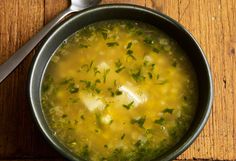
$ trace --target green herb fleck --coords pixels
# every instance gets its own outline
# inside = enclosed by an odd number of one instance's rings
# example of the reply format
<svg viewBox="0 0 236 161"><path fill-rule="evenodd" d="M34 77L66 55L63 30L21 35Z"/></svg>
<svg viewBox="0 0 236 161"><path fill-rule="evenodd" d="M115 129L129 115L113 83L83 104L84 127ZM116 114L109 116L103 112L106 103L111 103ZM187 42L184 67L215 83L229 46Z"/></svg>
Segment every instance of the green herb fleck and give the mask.
<svg viewBox="0 0 236 161"><path fill-rule="evenodd" d="M132 42L129 42L126 48L126 49L130 49L132 45Z"/></svg>
<svg viewBox="0 0 236 161"><path fill-rule="evenodd" d="M99 127L101 127L102 123L101 122L101 114L97 112L95 113L96 121L96 125Z"/></svg>
<svg viewBox="0 0 236 161"><path fill-rule="evenodd" d="M136 59L133 54L133 51L131 50L127 50L126 54L132 58L133 60L137 60Z"/></svg>
<svg viewBox="0 0 236 161"><path fill-rule="evenodd" d="M122 65L122 64L120 60L119 58L119 60L115 62L116 68L115 72L118 73L122 71L122 70L126 68Z"/></svg>
<svg viewBox="0 0 236 161"><path fill-rule="evenodd" d="M165 120L162 116L161 118L154 121L154 123L161 125L163 125L165 121Z"/></svg>
<svg viewBox="0 0 236 161"><path fill-rule="evenodd" d="M177 62L175 60L172 64L173 67L177 67Z"/></svg>
<svg viewBox="0 0 236 161"><path fill-rule="evenodd" d="M108 148L108 145L106 144L105 143L104 148Z"/></svg>
<svg viewBox="0 0 236 161"><path fill-rule="evenodd" d="M72 94L76 93L80 90L79 89L75 84L76 83L70 83L68 87L69 92Z"/></svg>
<svg viewBox="0 0 236 161"><path fill-rule="evenodd" d="M89 150L88 145L85 145L82 150L80 154L81 157L86 160L89 160L90 156L89 158Z"/></svg>
<svg viewBox="0 0 236 161"><path fill-rule="evenodd" d="M88 48L88 45L83 44L79 44L79 48Z"/></svg>
<svg viewBox="0 0 236 161"><path fill-rule="evenodd" d="M114 80L114 83L113 83L116 88L117 85L117 80Z"/></svg>
<svg viewBox="0 0 236 161"><path fill-rule="evenodd" d="M122 90L121 92L118 88L115 92L116 95L122 95Z"/></svg>
<svg viewBox="0 0 236 161"><path fill-rule="evenodd" d="M94 66L93 71L94 69L94 73L95 77L98 73L101 73L96 66L95 68Z"/></svg>
<svg viewBox="0 0 236 161"><path fill-rule="evenodd" d="M158 80L160 76L161 75L157 74L156 79Z"/></svg>
<svg viewBox="0 0 236 161"><path fill-rule="evenodd" d="M144 40L144 44L145 43L149 45L155 44L154 43L154 42L150 37L146 37Z"/></svg>
<svg viewBox="0 0 236 161"><path fill-rule="evenodd" d="M122 90L121 92L119 89L117 89L114 91L111 89L113 88L108 88L108 90L111 94L112 97L117 96L122 94Z"/></svg>
<svg viewBox="0 0 236 161"><path fill-rule="evenodd" d="M161 112L165 113L169 113L172 114L173 113L173 109L167 108Z"/></svg>
<svg viewBox="0 0 236 161"><path fill-rule="evenodd" d="M105 44L109 47L119 46L120 45L116 42L110 42Z"/></svg>
<svg viewBox="0 0 236 161"><path fill-rule="evenodd" d="M136 124L141 128L143 128L144 122L145 124L146 117L141 117L137 119L131 119L131 124Z"/></svg>
<svg viewBox="0 0 236 161"><path fill-rule="evenodd" d="M106 32L102 32L102 35L105 41L107 39L108 35Z"/></svg>
<svg viewBox="0 0 236 161"><path fill-rule="evenodd" d="M118 68L116 71L116 73L118 73L122 71L122 70L126 68L124 67L120 67L122 68Z"/></svg>
<svg viewBox="0 0 236 161"><path fill-rule="evenodd" d="M151 64L151 70L153 71L155 67L156 64Z"/></svg>
<svg viewBox="0 0 236 161"><path fill-rule="evenodd" d="M92 81L84 80L80 80L80 82L84 84L86 89L89 90L97 92L95 93L100 93L101 91L102 90L98 89L96 85L98 84L96 83L101 83L101 80L100 79L96 79L94 83L90 82Z"/></svg>
<svg viewBox="0 0 236 161"><path fill-rule="evenodd" d="M169 81L165 80L163 80L157 83L159 85L163 85L167 83Z"/></svg>
<svg viewBox="0 0 236 161"><path fill-rule="evenodd" d="M103 83L106 83L107 76L110 71L110 69L106 69L104 72L103 77Z"/></svg>
<svg viewBox="0 0 236 161"><path fill-rule="evenodd" d="M130 102L130 103L126 105L124 103L123 107L129 110L133 105L134 103L134 101Z"/></svg>
<svg viewBox="0 0 236 161"><path fill-rule="evenodd" d="M153 130L151 129L146 129L145 133L147 134L151 134Z"/></svg>
<svg viewBox="0 0 236 161"><path fill-rule="evenodd" d="M134 71L131 75L133 79L137 82L139 82L145 80L145 77L142 75L140 67L138 70Z"/></svg>
<svg viewBox="0 0 236 161"><path fill-rule="evenodd" d="M42 87L42 92L45 92L50 91L49 88L50 90L53 85L54 80L51 75L47 75L44 80Z"/></svg>
<svg viewBox="0 0 236 161"><path fill-rule="evenodd" d="M91 60L90 64L85 64L81 66L81 69L86 72L89 72L90 71L92 67L94 62L92 61ZM80 70L79 69L79 71L80 71Z"/></svg>
<svg viewBox="0 0 236 161"><path fill-rule="evenodd" d="M159 53L161 51L157 48L153 48L152 51L156 53Z"/></svg>
<svg viewBox="0 0 236 161"><path fill-rule="evenodd" d="M146 60L145 59L143 64L146 68L147 67L149 63L150 62Z"/></svg>
<svg viewBox="0 0 236 161"><path fill-rule="evenodd" d="M63 80L62 80L60 84L64 85L70 83L74 82L73 78L67 78Z"/></svg>
<svg viewBox="0 0 236 161"><path fill-rule="evenodd" d="M76 120L74 120L74 124L78 124L78 121Z"/></svg>
<svg viewBox="0 0 236 161"><path fill-rule="evenodd" d="M121 140L123 140L125 136L125 133L121 136Z"/></svg>
<svg viewBox="0 0 236 161"><path fill-rule="evenodd" d="M85 119L84 115L82 115L79 117L83 120L85 120Z"/></svg>
<svg viewBox="0 0 236 161"><path fill-rule="evenodd" d="M126 29L131 30L134 28L134 24L131 22L126 22Z"/></svg>
<svg viewBox="0 0 236 161"><path fill-rule="evenodd" d="M187 97L187 96L183 96L183 98L186 102L188 98Z"/></svg>
<svg viewBox="0 0 236 161"><path fill-rule="evenodd" d="M148 72L149 79L153 79L151 78L153 77L151 72Z"/></svg>
<svg viewBox="0 0 236 161"><path fill-rule="evenodd" d="M141 146L141 142L142 144L141 140L138 140L134 145L137 147Z"/></svg>
<svg viewBox="0 0 236 161"><path fill-rule="evenodd" d="M62 118L66 118L67 116L68 115L64 114L63 113Z"/></svg>
<svg viewBox="0 0 236 161"><path fill-rule="evenodd" d="M96 88L95 91L98 95L101 91L100 89Z"/></svg>
<svg viewBox="0 0 236 161"><path fill-rule="evenodd" d="M69 103L77 103L79 99L80 98L71 98L71 96L69 99Z"/></svg>
<svg viewBox="0 0 236 161"><path fill-rule="evenodd" d="M104 28L99 28L96 30L100 31L103 38L105 41L108 37L108 29Z"/></svg>
<svg viewBox="0 0 236 161"><path fill-rule="evenodd" d="M85 80L80 80L81 83L84 83L86 88L89 89L91 86L91 81Z"/></svg>
<svg viewBox="0 0 236 161"><path fill-rule="evenodd" d="M138 35L142 35L143 33L143 31L139 30L137 30L136 33Z"/></svg>

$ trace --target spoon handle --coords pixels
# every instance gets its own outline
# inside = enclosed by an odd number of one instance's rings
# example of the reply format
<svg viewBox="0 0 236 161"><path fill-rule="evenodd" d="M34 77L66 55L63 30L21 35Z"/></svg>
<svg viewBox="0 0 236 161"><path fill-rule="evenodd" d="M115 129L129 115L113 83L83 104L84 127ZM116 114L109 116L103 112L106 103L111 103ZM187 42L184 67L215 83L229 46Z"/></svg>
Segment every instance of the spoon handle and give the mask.
<svg viewBox="0 0 236 161"><path fill-rule="evenodd" d="M19 65L22 61L35 47L48 33L52 28L56 25L66 16L73 12L74 12L70 7L62 12L57 16L50 22L42 28L40 32L39 32L35 35L25 44L12 55L7 61L0 65L0 83Z"/></svg>

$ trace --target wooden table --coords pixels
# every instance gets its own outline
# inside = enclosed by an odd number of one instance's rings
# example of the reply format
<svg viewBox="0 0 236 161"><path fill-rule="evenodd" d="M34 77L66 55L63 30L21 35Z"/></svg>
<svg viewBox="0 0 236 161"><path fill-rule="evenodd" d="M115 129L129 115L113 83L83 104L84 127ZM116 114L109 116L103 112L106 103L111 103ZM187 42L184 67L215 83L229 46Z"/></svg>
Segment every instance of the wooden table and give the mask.
<svg viewBox="0 0 236 161"><path fill-rule="evenodd" d="M207 124L198 138L190 148L176 159L181 160L236 160L236 62L236 0L103 0L103 3L117 3L121 2L128 3L133 3L158 10L166 14L175 19L185 26L199 41L205 52L211 67L214 81L215 95L214 103L211 115ZM0 84L0 160L11 161L23 161L64 160L42 137L32 117L26 94L27 74L34 51L24 61L4 82ZM0 0L0 63L2 63L10 57L15 51L32 37L36 33L53 17L68 6L67 0Z"/></svg>

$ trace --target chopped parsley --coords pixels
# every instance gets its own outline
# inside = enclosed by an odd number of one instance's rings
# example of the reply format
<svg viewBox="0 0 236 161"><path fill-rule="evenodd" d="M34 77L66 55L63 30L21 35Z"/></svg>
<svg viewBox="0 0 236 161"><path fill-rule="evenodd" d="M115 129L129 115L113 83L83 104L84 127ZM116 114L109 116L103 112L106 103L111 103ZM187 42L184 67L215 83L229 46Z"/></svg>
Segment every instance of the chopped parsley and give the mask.
<svg viewBox="0 0 236 161"><path fill-rule="evenodd" d="M100 79L96 79L95 82L96 83L101 83L101 80Z"/></svg>
<svg viewBox="0 0 236 161"><path fill-rule="evenodd" d="M145 117L141 117L137 119L131 119L131 124L136 124L141 128L143 128L144 122L145 124L146 117L144 116Z"/></svg>
<svg viewBox="0 0 236 161"><path fill-rule="evenodd" d="M83 44L79 44L79 46L77 47L82 48L88 48L88 45Z"/></svg>
<svg viewBox="0 0 236 161"><path fill-rule="evenodd" d="M169 113L172 114L174 109L167 108L161 112L165 113Z"/></svg>
<svg viewBox="0 0 236 161"><path fill-rule="evenodd" d="M112 89L113 88L108 88L108 90L111 94L112 97L122 95L122 91L121 91L118 89L117 88L114 92Z"/></svg>
<svg viewBox="0 0 236 161"><path fill-rule="evenodd" d="M84 159L89 160L90 156L89 158L89 150L88 145L85 145L82 149L81 154L80 152L80 156Z"/></svg>
<svg viewBox="0 0 236 161"><path fill-rule="evenodd" d="M154 43L154 42L150 37L146 37L144 40L144 44L145 43L149 45L153 45Z"/></svg>
<svg viewBox="0 0 236 161"><path fill-rule="evenodd" d="M85 120L85 119L84 115L82 115L79 117L83 120Z"/></svg>
<svg viewBox="0 0 236 161"><path fill-rule="evenodd" d="M124 133L121 137L121 140L123 140L125 136L125 135Z"/></svg>
<svg viewBox="0 0 236 161"><path fill-rule="evenodd" d="M68 86L68 91L72 94L76 93L80 90L79 89L76 85L75 83L70 83Z"/></svg>
<svg viewBox="0 0 236 161"><path fill-rule="evenodd" d="M67 116L68 115L64 114L63 113L62 118L66 118Z"/></svg>
<svg viewBox="0 0 236 161"><path fill-rule="evenodd" d="M129 42L126 48L126 49L130 49L132 45L132 42Z"/></svg>
<svg viewBox="0 0 236 161"><path fill-rule="evenodd" d="M99 68L95 67L93 69L95 77L98 73L102 73L97 69Z"/></svg>
<svg viewBox="0 0 236 161"><path fill-rule="evenodd" d="M122 70L126 68L124 67L120 67L122 68L118 68L116 71L116 73L118 73L122 71Z"/></svg>
<svg viewBox="0 0 236 161"><path fill-rule="evenodd" d="M119 60L115 62L116 69L115 72L118 73L122 71L122 70L126 68L122 65L122 64L120 60L119 58Z"/></svg>
<svg viewBox="0 0 236 161"><path fill-rule="evenodd" d="M163 85L167 83L169 81L165 80L162 80L156 84L161 85Z"/></svg>
<svg viewBox="0 0 236 161"><path fill-rule="evenodd" d="M67 78L63 80L62 80L60 84L64 85L70 83L74 82L74 79L72 78Z"/></svg>
<svg viewBox="0 0 236 161"><path fill-rule="evenodd" d="M115 92L116 95L122 95L122 91L121 91L117 89Z"/></svg>
<svg viewBox="0 0 236 161"><path fill-rule="evenodd" d="M173 67L177 67L177 62L175 60L172 64Z"/></svg>
<svg viewBox="0 0 236 161"><path fill-rule="evenodd" d="M138 69L133 72L132 73L131 75L133 79L137 82L139 82L145 80L145 77L142 75L141 70L140 68Z"/></svg>
<svg viewBox="0 0 236 161"><path fill-rule="evenodd" d="M99 94L101 91L101 90L97 88L97 84L102 82L101 81L100 79L96 79L94 83L90 81L86 80L80 80L80 82L84 84L85 88L88 90L94 91Z"/></svg>
<svg viewBox="0 0 236 161"><path fill-rule="evenodd" d="M120 45L116 42L110 42L105 44L109 47L119 46Z"/></svg>
<svg viewBox="0 0 236 161"><path fill-rule="evenodd" d="M126 105L124 103L123 107L129 110L133 105L134 103L134 101L130 102L130 103Z"/></svg>
<svg viewBox="0 0 236 161"><path fill-rule="evenodd" d="M133 50L127 50L126 54L134 60L136 60L136 59L133 54Z"/></svg>
<svg viewBox="0 0 236 161"><path fill-rule="evenodd" d="M153 79L151 78L153 77L151 72L148 72L149 79Z"/></svg>
<svg viewBox="0 0 236 161"><path fill-rule="evenodd" d="M184 101L187 101L188 97L187 99L187 96L183 96Z"/></svg>
<svg viewBox="0 0 236 161"><path fill-rule="evenodd" d="M141 146L142 141L140 140L138 140L134 145L137 147Z"/></svg>
<svg viewBox="0 0 236 161"><path fill-rule="evenodd" d="M161 125L163 125L165 121L165 120L162 116L161 118L154 121L154 123Z"/></svg>
<svg viewBox="0 0 236 161"><path fill-rule="evenodd" d="M106 83L107 76L110 71L110 69L106 69L104 72L103 77L103 83Z"/></svg>
<svg viewBox="0 0 236 161"><path fill-rule="evenodd" d="M157 74L156 79L158 80L160 76L161 75Z"/></svg>
<svg viewBox="0 0 236 161"><path fill-rule="evenodd" d="M60 84L64 85L68 85L67 90L68 88L68 91L72 94L77 93L79 90L78 86L74 83L74 79L72 78L67 78L69 79L64 79Z"/></svg>
<svg viewBox="0 0 236 161"><path fill-rule="evenodd" d="M89 72L90 71L92 67L94 62L92 61L91 60L90 64L86 64L82 65L80 69L86 72ZM79 69L79 71L80 71L80 70Z"/></svg>
<svg viewBox="0 0 236 161"><path fill-rule="evenodd" d="M114 83L113 83L116 88L117 85L117 80L114 80Z"/></svg>
<svg viewBox="0 0 236 161"><path fill-rule="evenodd" d="M154 52L158 54L159 52L160 54L160 50L159 49L154 47L152 50Z"/></svg>
<svg viewBox="0 0 236 161"><path fill-rule="evenodd" d="M87 89L91 87L91 81L85 80L80 80L80 82L85 84L85 88L87 88Z"/></svg>
<svg viewBox="0 0 236 161"><path fill-rule="evenodd" d="M110 30L102 27L100 27L96 30L99 32L100 32L104 40L106 40L108 37L108 31Z"/></svg>
<svg viewBox="0 0 236 161"><path fill-rule="evenodd" d="M154 64L151 64L151 70L153 71L155 67L156 64L152 63Z"/></svg>

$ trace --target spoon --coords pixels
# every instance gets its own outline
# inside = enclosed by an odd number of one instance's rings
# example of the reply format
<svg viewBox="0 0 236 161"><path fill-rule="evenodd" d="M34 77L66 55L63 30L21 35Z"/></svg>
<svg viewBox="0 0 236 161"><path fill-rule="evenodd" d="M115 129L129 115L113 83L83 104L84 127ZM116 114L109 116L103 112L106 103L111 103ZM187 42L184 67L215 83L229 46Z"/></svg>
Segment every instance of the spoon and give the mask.
<svg viewBox="0 0 236 161"><path fill-rule="evenodd" d="M77 12L83 9L97 5L100 1L101 0L71 0L71 4L70 7L63 11L50 22L42 28L40 32L39 32L35 35L25 44L12 55L7 61L2 64L0 64L0 83L19 65L22 61L35 47L48 33L51 29L57 25L60 21L68 15L72 13Z"/></svg>

